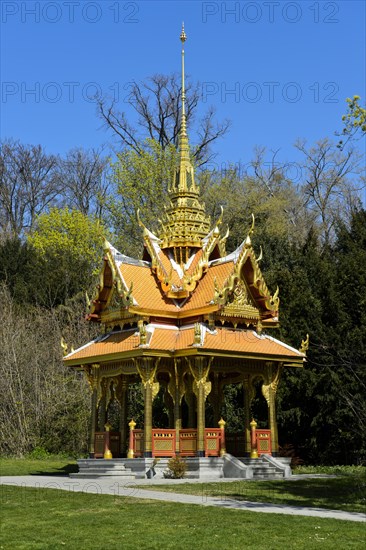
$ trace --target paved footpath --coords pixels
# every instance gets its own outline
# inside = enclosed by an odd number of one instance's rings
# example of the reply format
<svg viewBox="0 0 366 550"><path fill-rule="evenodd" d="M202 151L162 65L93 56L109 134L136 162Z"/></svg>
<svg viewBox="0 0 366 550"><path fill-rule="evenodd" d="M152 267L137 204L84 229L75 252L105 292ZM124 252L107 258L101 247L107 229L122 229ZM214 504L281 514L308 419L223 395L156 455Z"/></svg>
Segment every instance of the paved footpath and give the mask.
<svg viewBox="0 0 366 550"><path fill-rule="evenodd" d="M366 522L366 514L316 508L281 505L235 500L227 497L223 499L204 495L194 495L166 492L140 488L145 485L153 487L163 484L174 484L173 480L149 480L123 481L117 477L113 477L93 479L74 479L64 476L41 476L31 475L29 476L2 476L0 482L1 484L22 487L44 488L66 490L66 491L99 494L109 494L122 497L133 497L137 498L207 506L212 506L224 508L250 511L255 512L305 516L321 518L326 518L362 522ZM176 484L191 482L186 480L174 480ZM191 480L195 482L202 482L202 480Z"/></svg>

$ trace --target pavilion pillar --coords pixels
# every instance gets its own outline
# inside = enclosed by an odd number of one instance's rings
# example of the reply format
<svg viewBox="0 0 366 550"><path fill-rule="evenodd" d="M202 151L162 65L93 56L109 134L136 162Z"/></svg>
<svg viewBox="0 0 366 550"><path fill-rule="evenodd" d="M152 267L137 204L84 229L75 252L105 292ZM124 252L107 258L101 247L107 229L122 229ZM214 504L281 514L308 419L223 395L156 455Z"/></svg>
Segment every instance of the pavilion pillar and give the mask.
<svg viewBox="0 0 366 550"><path fill-rule="evenodd" d="M245 452L246 456L249 456L251 451L251 426L250 428L251 415L250 408L253 397L253 389L249 375L246 375L243 380L244 398L244 414L245 416L244 421L245 443Z"/></svg>
<svg viewBox="0 0 366 550"><path fill-rule="evenodd" d="M144 457L148 458L152 456L152 403L159 390L159 383L154 381L160 358L156 359L149 357L143 357L141 358L135 359L136 366L142 382L144 391Z"/></svg>
<svg viewBox="0 0 366 550"><path fill-rule="evenodd" d="M128 393L128 384L126 376L122 375L121 376L118 381L117 388L117 397L120 407L119 429L120 433L120 456L125 456L127 451L126 449L127 443L127 413L128 401L127 397Z"/></svg>
<svg viewBox="0 0 366 550"><path fill-rule="evenodd" d="M193 360L187 359L192 374L194 379L193 386L193 390L197 399L197 448L196 455L199 457L205 457L205 403L207 395L211 392L211 382L207 380L211 364L213 358L201 357L200 356L192 359Z"/></svg>
<svg viewBox="0 0 366 550"><path fill-rule="evenodd" d="M144 390L144 457L152 457L152 395L152 384L147 383Z"/></svg>
<svg viewBox="0 0 366 550"><path fill-rule="evenodd" d="M89 457L94 459L95 453L95 434L97 425L98 407L98 373L99 365L97 364L93 364L91 370L91 371L88 375L88 381L92 391L91 400L91 419L90 426L89 449Z"/></svg>
<svg viewBox="0 0 366 550"><path fill-rule="evenodd" d="M276 415L275 393L274 393L273 389L270 389L270 403L268 408L269 416L269 425L271 432L271 441L272 455L277 457L278 451L278 433Z"/></svg>
<svg viewBox="0 0 366 550"><path fill-rule="evenodd" d="M266 365L266 377L262 387L262 393L266 400L268 405L268 422L271 433L271 441L272 455L276 456L279 450L278 445L278 434L276 414L276 394L279 381L282 370L282 364L276 367L275 367L273 363L268 362Z"/></svg>

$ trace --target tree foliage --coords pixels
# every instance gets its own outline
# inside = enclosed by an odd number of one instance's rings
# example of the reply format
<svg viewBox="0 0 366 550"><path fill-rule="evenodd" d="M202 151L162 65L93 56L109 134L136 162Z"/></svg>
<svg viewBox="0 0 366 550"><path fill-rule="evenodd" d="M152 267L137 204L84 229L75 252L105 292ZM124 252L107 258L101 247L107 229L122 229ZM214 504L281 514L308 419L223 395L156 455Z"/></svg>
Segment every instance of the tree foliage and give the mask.
<svg viewBox="0 0 366 550"><path fill-rule="evenodd" d="M144 224L151 230L155 230L159 228L158 220L161 216L167 197L167 189L172 180L176 159L176 150L172 145L164 149L155 141L150 139L141 145L139 154L133 149L123 151L118 155L118 159L112 166L112 177L115 187L115 194L109 198L107 204L110 214L110 220L116 234L116 242L124 253L134 256L141 256L142 248L141 230L137 221L137 211L140 210L140 214Z"/></svg>
<svg viewBox="0 0 366 550"><path fill-rule="evenodd" d="M346 98L347 106L347 113L341 117L344 125L342 133L343 139L339 141L338 146L342 150L350 141L360 139L366 135L366 108L360 105L360 96L356 95L351 98Z"/></svg>
<svg viewBox="0 0 366 550"><path fill-rule="evenodd" d="M54 306L64 302L79 292L83 293L90 288L100 265L102 254L103 237L106 233L99 221L94 218L85 215L77 210L62 209L52 208L48 214L43 214L38 218L35 230L28 236L27 240L39 258L39 264L43 272L42 281L44 292L44 299L41 303L50 306Z"/></svg>

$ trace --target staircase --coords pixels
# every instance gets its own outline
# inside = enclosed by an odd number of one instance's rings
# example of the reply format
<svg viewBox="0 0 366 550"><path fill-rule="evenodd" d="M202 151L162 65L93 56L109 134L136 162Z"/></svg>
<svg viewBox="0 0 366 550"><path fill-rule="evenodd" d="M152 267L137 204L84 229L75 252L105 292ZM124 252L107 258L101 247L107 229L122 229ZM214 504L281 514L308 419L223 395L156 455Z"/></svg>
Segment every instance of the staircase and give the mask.
<svg viewBox="0 0 366 550"><path fill-rule="evenodd" d="M252 470L253 475L252 479L255 480L283 479L285 477L282 469L261 457L257 459L245 458L239 458L240 462L241 462Z"/></svg>
<svg viewBox="0 0 366 550"><path fill-rule="evenodd" d="M80 459L78 462L79 472L70 474L70 477L75 478L91 478L91 479L108 476L117 476L127 480L135 479L135 475L130 468L126 468L124 459L115 459L111 460L99 459Z"/></svg>

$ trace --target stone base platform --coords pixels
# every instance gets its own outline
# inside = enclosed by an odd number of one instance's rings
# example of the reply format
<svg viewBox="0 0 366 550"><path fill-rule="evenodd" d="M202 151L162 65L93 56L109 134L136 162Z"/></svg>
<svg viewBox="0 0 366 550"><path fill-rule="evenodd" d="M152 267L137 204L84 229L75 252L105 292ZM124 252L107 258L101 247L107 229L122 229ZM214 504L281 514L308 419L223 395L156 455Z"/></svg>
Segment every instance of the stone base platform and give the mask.
<svg viewBox="0 0 366 550"><path fill-rule="evenodd" d="M259 459L238 458L226 453L223 457L194 457L185 459L187 464L187 470L185 478L190 479L211 480L223 478L263 480L264 479L279 479L291 476L290 459L263 455ZM128 480L137 479L163 479L168 464L169 458L139 458L129 459L122 458L109 460L101 459L82 459L78 460L79 473L69 474L73 478L87 478L94 479L107 476L118 477Z"/></svg>

